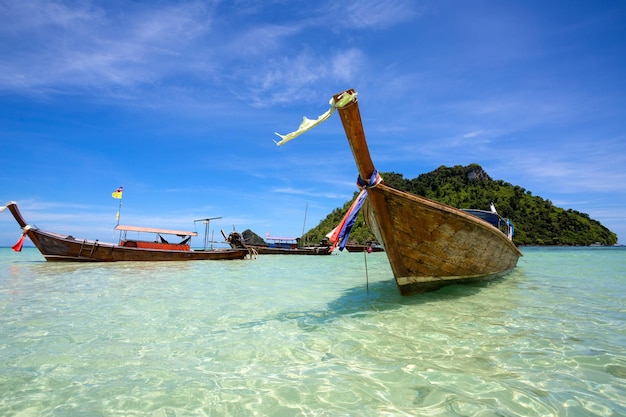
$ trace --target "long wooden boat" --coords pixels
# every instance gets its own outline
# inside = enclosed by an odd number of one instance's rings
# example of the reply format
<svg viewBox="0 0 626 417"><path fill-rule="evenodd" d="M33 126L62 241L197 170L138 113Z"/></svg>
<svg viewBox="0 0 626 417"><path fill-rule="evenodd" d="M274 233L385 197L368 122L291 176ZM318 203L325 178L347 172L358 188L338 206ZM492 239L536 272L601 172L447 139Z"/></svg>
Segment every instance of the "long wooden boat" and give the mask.
<svg viewBox="0 0 626 417"><path fill-rule="evenodd" d="M121 232L121 238L118 244L102 242L95 240L79 239L69 235L65 235L42 230L27 223L20 212L16 203L12 201L3 208L8 208L23 231L22 239L27 235L47 261L104 262L129 261L178 261L201 260L223 260L244 259L250 252L244 248L237 249L229 248L205 250L192 250L189 243L192 236L197 236L197 232L190 232L177 230L118 225L115 229ZM127 232L134 232L154 234L158 240L142 240L126 239ZM178 236L183 239L180 243L169 243L162 235Z"/></svg>
<svg viewBox="0 0 626 417"><path fill-rule="evenodd" d="M300 246L296 238L267 237L266 239L270 242L266 245L258 245L246 243L244 237L238 232L231 232L227 237L223 231L222 232L225 238L232 248L242 248L251 249L261 255L328 255L332 253L330 245L304 246Z"/></svg>
<svg viewBox="0 0 626 417"><path fill-rule="evenodd" d="M365 245L353 243L348 243L344 248L349 252L366 252L370 253L375 252L384 252L384 249L380 243L376 242L366 242Z"/></svg>
<svg viewBox="0 0 626 417"><path fill-rule="evenodd" d="M333 107L316 121L305 119L297 132L284 136L279 145L289 140L328 117L334 109L338 110L359 174L359 182L367 191L367 196L363 204L364 217L368 226L383 246L387 255L400 293L406 295L435 290L447 285L492 278L503 275L514 268L522 254L512 241L511 225L502 218L504 226L510 227L504 232L490 222L471 213L419 196L400 191L384 184L377 174L368 149L360 114L356 92L351 89L335 95L331 101Z"/></svg>
<svg viewBox="0 0 626 417"><path fill-rule="evenodd" d="M329 255L332 253L329 247L316 246L306 247L299 247L290 249L288 248L279 248L267 246L253 245L246 246L253 248L258 254L275 255Z"/></svg>

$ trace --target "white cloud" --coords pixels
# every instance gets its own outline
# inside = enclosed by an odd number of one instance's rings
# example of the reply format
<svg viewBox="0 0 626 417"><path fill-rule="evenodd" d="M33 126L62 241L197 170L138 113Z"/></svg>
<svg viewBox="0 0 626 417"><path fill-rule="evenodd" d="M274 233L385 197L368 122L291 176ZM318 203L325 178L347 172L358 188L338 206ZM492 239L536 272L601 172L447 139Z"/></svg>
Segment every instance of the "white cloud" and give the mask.
<svg viewBox="0 0 626 417"><path fill-rule="evenodd" d="M355 0L348 2L338 2L345 11L343 15L345 20L349 26L358 28L377 27L387 27L405 21L409 20L417 14L415 10L415 2L410 1L386 0Z"/></svg>
<svg viewBox="0 0 626 417"><path fill-rule="evenodd" d="M189 52L196 47L196 41L210 29L210 13L194 3L158 8L133 9L123 13L96 7L76 5L71 8L59 3L37 2L26 2L20 7L16 6L7 11L2 23L14 22L0 31L5 43L13 44L11 50L2 52L11 56L5 62L0 80L0 89L42 93L51 85L57 91L76 88L94 89L106 89L113 85L131 86L155 82L174 72L184 72L204 60Z"/></svg>

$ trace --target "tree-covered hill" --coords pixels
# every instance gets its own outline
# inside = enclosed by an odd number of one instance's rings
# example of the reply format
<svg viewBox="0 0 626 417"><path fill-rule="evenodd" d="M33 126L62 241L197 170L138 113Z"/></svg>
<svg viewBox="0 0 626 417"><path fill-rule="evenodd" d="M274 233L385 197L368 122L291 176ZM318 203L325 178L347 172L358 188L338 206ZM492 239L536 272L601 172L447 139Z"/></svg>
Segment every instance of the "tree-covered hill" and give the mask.
<svg viewBox="0 0 626 417"><path fill-rule="evenodd" d="M593 244L612 245L617 243L617 235L586 214L570 209L566 210L555 206L549 201L537 196L533 196L531 192L500 180L493 180L477 163L466 166L441 167L429 173L423 174L413 179L405 179L402 174L391 172L381 174L386 184L397 189L419 195L458 208L471 208L489 210L490 202L494 203L500 215L511 220L515 226L514 244L523 245L589 245ZM304 240L315 243L322 240L328 232L338 224L352 202L348 201L340 208L336 208L314 228L307 232ZM360 244L375 238L364 223L362 214L360 212L349 239Z"/></svg>

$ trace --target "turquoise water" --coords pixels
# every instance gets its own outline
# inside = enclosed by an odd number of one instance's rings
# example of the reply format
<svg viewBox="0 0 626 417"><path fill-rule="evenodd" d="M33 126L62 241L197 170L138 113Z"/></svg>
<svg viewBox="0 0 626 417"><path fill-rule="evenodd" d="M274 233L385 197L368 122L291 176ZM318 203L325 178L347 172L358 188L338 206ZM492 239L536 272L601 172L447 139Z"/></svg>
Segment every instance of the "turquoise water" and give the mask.
<svg viewBox="0 0 626 417"><path fill-rule="evenodd" d="M526 248L517 268L505 278L485 284L458 286L407 298L398 295L385 254L342 254L325 257L297 256L262 256L255 260L141 264L137 263L93 264L46 263L36 249L26 248L21 254L0 248L0 416L539 416L626 416L626 248Z"/></svg>

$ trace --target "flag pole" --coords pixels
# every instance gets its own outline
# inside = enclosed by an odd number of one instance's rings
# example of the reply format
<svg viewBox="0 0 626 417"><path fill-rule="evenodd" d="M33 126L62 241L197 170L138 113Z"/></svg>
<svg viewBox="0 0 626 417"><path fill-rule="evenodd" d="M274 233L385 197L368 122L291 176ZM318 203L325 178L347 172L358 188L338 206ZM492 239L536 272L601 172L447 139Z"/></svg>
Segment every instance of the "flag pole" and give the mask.
<svg viewBox="0 0 626 417"><path fill-rule="evenodd" d="M120 198L120 200L118 210L116 217L117 221L117 225L119 225L120 221L120 216L122 205L122 198Z"/></svg>
<svg viewBox="0 0 626 417"><path fill-rule="evenodd" d="M120 200L118 210L116 214L117 225L119 225L120 219L120 215L122 206L123 190L123 185L117 189L112 193L112 197Z"/></svg>

